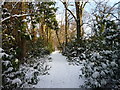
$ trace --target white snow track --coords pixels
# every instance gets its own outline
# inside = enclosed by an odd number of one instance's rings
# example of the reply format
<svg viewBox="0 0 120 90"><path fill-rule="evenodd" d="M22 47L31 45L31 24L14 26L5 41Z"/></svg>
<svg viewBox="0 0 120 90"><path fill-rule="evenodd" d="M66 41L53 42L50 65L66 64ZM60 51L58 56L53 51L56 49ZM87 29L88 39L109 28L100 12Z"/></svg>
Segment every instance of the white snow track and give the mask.
<svg viewBox="0 0 120 90"><path fill-rule="evenodd" d="M77 66L69 65L67 61L65 56L64 56L60 53L58 52L60 51L56 51L54 52L49 56L52 57L52 62L49 62L49 64L52 68L49 71L50 75L45 75L37 77L40 79L40 80L37 85L33 86L36 88L80 88L78 87L84 83L84 80L83 79L79 79L79 76L81 72L80 71L80 66Z"/></svg>

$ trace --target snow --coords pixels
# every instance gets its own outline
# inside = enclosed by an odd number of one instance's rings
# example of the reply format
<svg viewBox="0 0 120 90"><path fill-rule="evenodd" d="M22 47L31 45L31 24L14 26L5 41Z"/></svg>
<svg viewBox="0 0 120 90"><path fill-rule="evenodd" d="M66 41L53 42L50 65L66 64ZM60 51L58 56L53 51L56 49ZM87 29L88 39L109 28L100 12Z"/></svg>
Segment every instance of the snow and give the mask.
<svg viewBox="0 0 120 90"><path fill-rule="evenodd" d="M93 62L88 65L88 66L93 67L94 66L94 62Z"/></svg>
<svg viewBox="0 0 120 90"><path fill-rule="evenodd" d="M83 53L82 52L83 58L86 58L86 55Z"/></svg>
<svg viewBox="0 0 120 90"><path fill-rule="evenodd" d="M95 86L98 87L99 86L100 88L100 84L96 81L95 82Z"/></svg>
<svg viewBox="0 0 120 90"><path fill-rule="evenodd" d="M29 14L20 14L18 15L16 14L5 18L0 21L3 22L10 19L10 18L17 17L29 16Z"/></svg>
<svg viewBox="0 0 120 90"><path fill-rule="evenodd" d="M13 67L9 67L7 71L11 72L13 69Z"/></svg>
<svg viewBox="0 0 120 90"><path fill-rule="evenodd" d="M97 78L99 76L99 72L95 71L97 72L95 72L92 74L93 78Z"/></svg>
<svg viewBox="0 0 120 90"><path fill-rule="evenodd" d="M2 61L2 62L6 67L10 64L11 66L11 62L9 61Z"/></svg>
<svg viewBox="0 0 120 90"><path fill-rule="evenodd" d="M5 55L8 56L7 54L2 52L2 48L0 51L0 58L3 58L1 57Z"/></svg>
<svg viewBox="0 0 120 90"><path fill-rule="evenodd" d="M34 69L32 67L30 68L29 69L25 77L26 77L26 79L32 80L31 79L34 75L35 72L39 72L38 71Z"/></svg>
<svg viewBox="0 0 120 90"><path fill-rule="evenodd" d="M14 79L12 82L12 84L15 84L20 85L22 83L20 79L18 78Z"/></svg>
<svg viewBox="0 0 120 90"><path fill-rule="evenodd" d="M4 49L0 48L0 52L2 52L2 50Z"/></svg>
<svg viewBox="0 0 120 90"><path fill-rule="evenodd" d="M88 66L88 69L91 73L93 71L91 67L92 66Z"/></svg>
<svg viewBox="0 0 120 90"><path fill-rule="evenodd" d="M4 54L6 53L0 53L0 58L2 58L2 56L6 55Z"/></svg>
<svg viewBox="0 0 120 90"><path fill-rule="evenodd" d="M108 39L112 39L117 36L119 35L117 34L116 34L112 36L113 35L110 36L105 37Z"/></svg>
<svg viewBox="0 0 120 90"><path fill-rule="evenodd" d="M105 70L107 67L108 66L104 63L101 63L102 66Z"/></svg>
<svg viewBox="0 0 120 90"><path fill-rule="evenodd" d="M113 60L113 62L111 62L111 66L114 67L116 66L116 64Z"/></svg>
<svg viewBox="0 0 120 90"><path fill-rule="evenodd" d="M103 80L102 78L101 83L103 85L105 85L107 83L104 78Z"/></svg>
<svg viewBox="0 0 120 90"><path fill-rule="evenodd" d="M0 58L3 58L1 57L5 55L8 56L6 53L2 52L3 50L4 49L0 48Z"/></svg>
<svg viewBox="0 0 120 90"><path fill-rule="evenodd" d="M84 79L80 78L79 80L79 76L82 72L80 70L81 66L68 65L70 64L67 61L65 56L64 56L60 53L58 52L60 51L56 51L54 52L49 56L52 58L52 62L48 62L48 63L51 67L50 71L49 69L49 73L48 75L38 76L39 80L40 81L36 84L38 85L34 85L35 88L79 88L79 86L84 84Z"/></svg>
<svg viewBox="0 0 120 90"><path fill-rule="evenodd" d="M103 53L108 54L112 53L112 51L107 50L103 50Z"/></svg>
<svg viewBox="0 0 120 90"><path fill-rule="evenodd" d="M94 57L100 58L100 54L98 52L94 52L93 54L93 58Z"/></svg>
<svg viewBox="0 0 120 90"><path fill-rule="evenodd" d="M103 71L101 71L101 75L104 76L105 76L105 72Z"/></svg>
<svg viewBox="0 0 120 90"><path fill-rule="evenodd" d="M26 19L21 20L24 22L25 22L29 21Z"/></svg>

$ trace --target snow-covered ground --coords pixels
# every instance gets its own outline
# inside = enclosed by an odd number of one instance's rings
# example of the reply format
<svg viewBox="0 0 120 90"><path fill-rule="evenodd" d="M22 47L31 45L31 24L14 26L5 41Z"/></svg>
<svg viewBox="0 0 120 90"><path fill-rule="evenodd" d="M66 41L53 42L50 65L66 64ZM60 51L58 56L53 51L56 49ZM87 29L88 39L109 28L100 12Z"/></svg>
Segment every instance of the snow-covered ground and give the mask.
<svg viewBox="0 0 120 90"><path fill-rule="evenodd" d="M81 72L80 70L81 66L77 66L69 65L69 63L67 61L65 56L64 56L60 53L58 52L60 51L56 51L54 52L49 56L52 58L52 62L48 62L48 63L51 67L51 69L49 71L49 75L45 75L37 77L39 78L39 80L38 84L33 87L38 88L80 88L78 87L84 83L84 80L83 79L79 79L79 76Z"/></svg>

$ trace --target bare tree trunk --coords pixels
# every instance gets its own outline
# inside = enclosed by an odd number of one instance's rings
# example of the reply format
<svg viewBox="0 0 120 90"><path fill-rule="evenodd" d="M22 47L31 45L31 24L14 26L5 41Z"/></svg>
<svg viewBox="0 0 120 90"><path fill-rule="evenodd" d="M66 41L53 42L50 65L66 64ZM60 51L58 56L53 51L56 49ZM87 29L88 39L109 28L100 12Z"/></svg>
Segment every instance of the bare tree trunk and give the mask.
<svg viewBox="0 0 120 90"><path fill-rule="evenodd" d="M67 46L68 40L67 41L67 36L68 24L68 18L67 13L67 9L65 7L65 46ZM67 8L67 3L65 1L64 6L65 4Z"/></svg>
<svg viewBox="0 0 120 90"><path fill-rule="evenodd" d="M21 45L20 43L21 47L21 58L23 64L24 60L23 61L24 57L26 57L27 50L26 47L26 39L25 38L21 36ZM23 3L22 1L22 11L25 11L26 6L24 1ZM23 24L28 24L26 22ZM23 17L24 20L26 17ZM26 32L26 29L23 30Z"/></svg>
<svg viewBox="0 0 120 90"><path fill-rule="evenodd" d="M40 32L42 33L40 33L42 37L42 39L44 39L44 35L43 26L45 25L41 24L40 28L41 26Z"/></svg>
<svg viewBox="0 0 120 90"><path fill-rule="evenodd" d="M83 13L83 8L81 6L80 11L80 28L81 40L83 35L84 35L83 26L83 19L82 21Z"/></svg>
<svg viewBox="0 0 120 90"><path fill-rule="evenodd" d="M79 2L75 2L76 9L76 13L77 21L76 20L77 28L76 26L77 30L77 41L79 42L81 38L81 32L80 19L80 13L79 9L80 3Z"/></svg>

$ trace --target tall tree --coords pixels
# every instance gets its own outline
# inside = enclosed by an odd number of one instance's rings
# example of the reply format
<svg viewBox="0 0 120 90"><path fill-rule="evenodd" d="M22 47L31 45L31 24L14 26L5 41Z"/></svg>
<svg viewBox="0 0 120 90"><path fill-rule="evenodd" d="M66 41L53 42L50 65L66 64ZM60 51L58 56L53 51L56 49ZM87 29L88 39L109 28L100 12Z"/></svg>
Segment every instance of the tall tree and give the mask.
<svg viewBox="0 0 120 90"><path fill-rule="evenodd" d="M68 1L67 0L64 2L63 3L65 7L65 46L67 46L68 40L67 36L69 35L67 35L68 27L68 10L67 12L68 5Z"/></svg>
<svg viewBox="0 0 120 90"><path fill-rule="evenodd" d="M80 0L75 0L76 16L73 14L73 13L64 3L64 1L62 1L62 2L64 5L66 9L67 11L68 9L68 12L72 15L76 22L77 38L78 43L80 41L81 41L83 34L83 26L82 28L83 24L83 13L85 6L88 2L88 0L86 1L82 0L78 1Z"/></svg>

